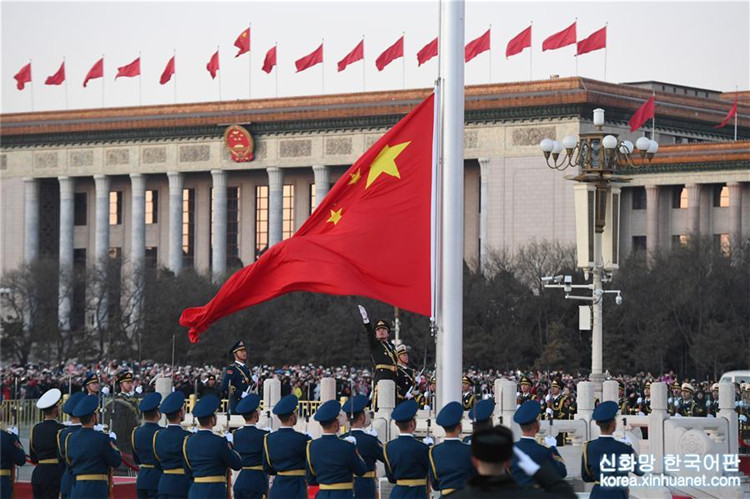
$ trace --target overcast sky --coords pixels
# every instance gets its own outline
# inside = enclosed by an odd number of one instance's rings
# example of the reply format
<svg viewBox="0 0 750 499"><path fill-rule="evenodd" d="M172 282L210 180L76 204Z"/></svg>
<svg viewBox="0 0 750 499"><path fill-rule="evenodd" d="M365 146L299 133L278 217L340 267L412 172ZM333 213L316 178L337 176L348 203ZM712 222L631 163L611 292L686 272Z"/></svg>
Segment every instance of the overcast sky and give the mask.
<svg viewBox="0 0 750 499"><path fill-rule="evenodd" d="M135 2L51 3L2 1L2 113L25 112L32 110L31 88L18 92L13 75L32 58L33 102L35 111L66 109L66 86L44 86L44 79L56 72L66 57L68 109L102 107L102 79L92 81L85 90L81 85L88 70L104 53L105 61L104 95L106 107L144 105L174 103L175 83L159 85L159 76L176 49L177 103L219 100L219 80L212 80L205 66L218 45L220 50L221 99L274 98L278 71L278 96L361 92L364 84L367 91L401 89L431 86L437 72L437 57L418 68L415 53L438 34L439 2L239 2L235 3ZM556 73L562 77L576 75L575 46L541 52L541 40L578 20L578 40L609 23L606 56L606 80L612 82L655 80L724 91L750 89L750 1L730 2L484 2L466 2L466 42L482 34L492 25L491 54L482 54L466 65L466 84L528 80L530 68L529 50L505 60L506 43L533 21L531 61L533 79L545 79ZM605 50L580 56L577 69L580 76L605 80ZM405 64L399 59L380 72L375 68L375 58L401 36L405 32ZM324 37L324 64L295 74L294 61L315 49ZM338 74L335 63L353 48L365 35L365 66L360 61ZM252 22L252 52L235 59L234 39ZM114 78L117 67L130 63L141 53L142 78ZM261 71L265 52L278 41L278 66L269 76Z"/></svg>

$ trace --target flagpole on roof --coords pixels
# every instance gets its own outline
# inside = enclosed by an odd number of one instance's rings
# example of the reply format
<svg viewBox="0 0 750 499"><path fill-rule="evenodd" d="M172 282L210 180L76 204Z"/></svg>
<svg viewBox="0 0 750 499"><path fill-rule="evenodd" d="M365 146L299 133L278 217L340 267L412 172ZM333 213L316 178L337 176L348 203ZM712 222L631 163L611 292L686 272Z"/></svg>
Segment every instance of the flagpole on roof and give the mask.
<svg viewBox="0 0 750 499"><path fill-rule="evenodd" d="M323 56L323 53L321 53L321 77L322 85L321 94L325 94L324 77L324 70L325 60ZM322 38L321 41L321 52L324 52L324 38Z"/></svg>
<svg viewBox="0 0 750 499"><path fill-rule="evenodd" d="M578 64L577 47L577 43L578 39L577 36L578 30L577 21L577 17L576 17L574 22L575 26L576 36L576 45L575 43L576 50L575 57L576 77L577 77L579 73Z"/></svg>
<svg viewBox="0 0 750 499"><path fill-rule="evenodd" d="M405 52L404 48L405 42L405 31L402 31L402 53L403 51L402 60L402 89L405 90L405 66L406 68L405 59Z"/></svg>
<svg viewBox="0 0 750 499"><path fill-rule="evenodd" d="M363 33L362 38L363 49L362 70L362 74L363 80L362 78L363 86L363 92L367 91L366 90L365 76L366 72L366 63L365 65L366 60L364 54L364 44L365 36Z"/></svg>
<svg viewBox="0 0 750 499"><path fill-rule="evenodd" d="M64 82L65 86L65 102L66 110L70 109L69 108L68 91L68 79L66 74ZM65 57L63 57L63 67L65 67Z"/></svg>
<svg viewBox="0 0 750 499"><path fill-rule="evenodd" d="M530 21L530 27L532 28L530 31L530 36L529 57L529 78L531 82L533 79L532 64L532 60L533 44L531 40L533 36L533 21L534 20Z"/></svg>
<svg viewBox="0 0 750 499"><path fill-rule="evenodd" d="M735 110L734 117L734 140L736 143L737 139L737 120L738 110ZM736 86L735 93L736 91L735 100L735 106L737 102L737 97L738 87L736 84Z"/></svg>
<svg viewBox="0 0 750 499"><path fill-rule="evenodd" d="M34 86L33 77L29 80L30 86L30 91L31 109L32 113L34 110L34 91L33 93ZM31 73L33 69L32 64L32 60L30 57L29 62L30 73Z"/></svg>
<svg viewBox="0 0 750 499"><path fill-rule="evenodd" d="M102 54L102 83L102 108L106 107L105 106L105 81L106 79L104 75L104 54Z"/></svg>
<svg viewBox="0 0 750 499"><path fill-rule="evenodd" d="M248 73L249 77L248 84L248 98L252 100L252 55L253 55L251 39L252 33L252 23L249 23L248 30L248 40L249 54Z"/></svg>
<svg viewBox="0 0 750 499"><path fill-rule="evenodd" d="M138 76L139 80L139 99L138 103L140 107L142 104L142 72L140 71L141 55L141 51L139 51L138 59L139 65L139 72Z"/></svg>
<svg viewBox="0 0 750 499"><path fill-rule="evenodd" d="M173 88L174 94L174 104L178 103L177 102L177 83L176 62L176 49L173 50L174 72L173 76L174 78Z"/></svg>
<svg viewBox="0 0 750 499"><path fill-rule="evenodd" d="M218 85L218 91L219 99L220 103L222 101L221 88L221 71L219 67L217 71L218 73L218 81L217 79ZM217 60L219 56L219 45L217 45Z"/></svg>
<svg viewBox="0 0 750 499"><path fill-rule="evenodd" d="M654 99L654 112L652 116L652 135L651 139L655 141L655 95L655 91L652 90L652 96Z"/></svg>
<svg viewBox="0 0 750 499"><path fill-rule="evenodd" d="M607 79L607 44L605 41L604 54L604 80L606 83ZM608 23L608 22L605 22L605 32L606 34Z"/></svg>
<svg viewBox="0 0 750 499"><path fill-rule="evenodd" d="M489 30L488 31L490 35L490 47L488 53L489 51L489 73L488 84L491 84L492 80L492 50L491 35L491 31L492 25L490 22L489 26Z"/></svg>
<svg viewBox="0 0 750 499"><path fill-rule="evenodd" d="M279 72L277 63L275 66L275 95L277 99L278 97L278 72ZM275 46L274 44L275 49L274 53L276 58L278 57L277 50L278 42L275 42Z"/></svg>

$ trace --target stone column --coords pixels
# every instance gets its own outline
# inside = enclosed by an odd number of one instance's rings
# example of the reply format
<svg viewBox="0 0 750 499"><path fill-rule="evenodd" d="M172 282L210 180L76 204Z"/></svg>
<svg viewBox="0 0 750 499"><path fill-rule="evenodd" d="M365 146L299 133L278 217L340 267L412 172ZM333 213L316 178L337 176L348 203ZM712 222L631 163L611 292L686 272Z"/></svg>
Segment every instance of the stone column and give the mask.
<svg viewBox="0 0 750 499"><path fill-rule="evenodd" d="M688 201L686 226L688 234L700 234L700 184L689 184L686 185Z"/></svg>
<svg viewBox="0 0 750 499"><path fill-rule="evenodd" d="M213 218L212 222L213 232L212 265L212 276L214 281L219 281L226 273L227 233L227 175L225 171L219 170L211 170L213 191L213 201L212 208Z"/></svg>
<svg viewBox="0 0 750 499"><path fill-rule="evenodd" d="M729 192L729 228L731 239L733 243L739 245L742 240L742 184L738 182L727 183L727 185Z"/></svg>
<svg viewBox="0 0 750 499"><path fill-rule="evenodd" d="M649 429L648 434L650 445L650 453L655 457L654 472L660 474L663 470L663 459L665 451L664 438L664 421L669 418L668 411L668 400L667 385L662 382L651 383L650 396L651 394L651 412L648 417L649 421Z"/></svg>
<svg viewBox="0 0 750 499"><path fill-rule="evenodd" d="M594 390L594 384L589 381L582 381L577 384L577 413L576 415L577 419L583 419L590 423L592 417L595 403Z"/></svg>
<svg viewBox="0 0 750 499"><path fill-rule="evenodd" d="M180 272L183 266L182 242L183 194L184 176L179 172L167 172L169 184L169 246L168 244L169 257L168 261L170 270L176 274Z"/></svg>
<svg viewBox="0 0 750 499"><path fill-rule="evenodd" d="M485 158L479 158L480 169L480 211L479 230L480 246L479 250L480 258L480 268L483 272L486 271L488 242L487 238L488 218L489 172L490 160Z"/></svg>
<svg viewBox="0 0 750 499"><path fill-rule="evenodd" d="M646 235L647 253L652 254L659 250L659 188L657 185L647 185L645 188L647 201L646 202Z"/></svg>
<svg viewBox="0 0 750 499"><path fill-rule="evenodd" d="M60 296L58 310L58 319L62 331L66 332L70 331L70 318L72 303L72 297L74 242L73 232L74 226L74 179L70 177L59 177L60 195L60 228L59 251L59 266L60 270L59 289Z"/></svg>
<svg viewBox="0 0 750 499"><path fill-rule="evenodd" d="M322 403L326 402L330 400L335 400L336 396L336 384L334 378L327 377L321 379L321 389L320 402Z"/></svg>
<svg viewBox="0 0 750 499"><path fill-rule="evenodd" d="M316 203L314 209L319 205L327 194L330 187L329 170L327 166L323 165L313 165L313 168L315 183Z"/></svg>
<svg viewBox="0 0 750 499"><path fill-rule="evenodd" d="M24 179L24 263L28 264L35 260L38 256L39 250L39 192L40 188L39 181L33 178L28 177Z"/></svg>
<svg viewBox="0 0 750 499"><path fill-rule="evenodd" d="M735 409L734 401L735 393L733 383L725 382L719 384L719 398L718 402L719 406L717 417L726 419L728 423L728 436L727 440L729 445L729 454L736 454L738 451L738 415Z"/></svg>
<svg viewBox="0 0 750 499"><path fill-rule="evenodd" d="M276 167L272 167L267 169L269 180L269 193L268 204L269 208L268 219L268 246L269 248L282 240L283 232L283 170Z"/></svg>
<svg viewBox="0 0 750 499"><path fill-rule="evenodd" d="M104 175L94 175L95 189L95 265L98 270L99 278L98 288L95 295L96 325L100 328L106 328L108 316L108 305L106 285L106 272L109 253L110 178Z"/></svg>
<svg viewBox="0 0 750 499"><path fill-rule="evenodd" d="M140 320L143 302L145 255L145 178L141 173L130 174L131 184L131 233L130 264L131 272L130 291L132 302L132 309L133 317L131 321L133 333L140 331Z"/></svg>
<svg viewBox="0 0 750 499"><path fill-rule="evenodd" d="M260 420L264 420L265 425L276 429L279 427L280 423L277 416L271 412L280 399L281 384L280 380L276 378L266 379L263 385L263 413Z"/></svg>

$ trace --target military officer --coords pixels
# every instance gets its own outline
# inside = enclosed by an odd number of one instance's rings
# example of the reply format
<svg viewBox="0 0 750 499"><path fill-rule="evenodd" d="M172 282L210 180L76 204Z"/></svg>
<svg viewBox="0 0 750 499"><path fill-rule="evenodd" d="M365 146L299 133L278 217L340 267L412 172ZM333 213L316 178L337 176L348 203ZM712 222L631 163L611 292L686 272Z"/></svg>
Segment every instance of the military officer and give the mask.
<svg viewBox="0 0 750 499"><path fill-rule="evenodd" d="M184 394L180 391L175 391L168 395L161 404L161 412L165 414L168 422L167 427L155 432L153 438L153 452L162 470L162 475L159 480L158 489L158 495L160 499L187 498L191 484L192 477L185 469L184 457L182 451L184 439L192 433L183 429L181 425L185 415L184 404Z"/></svg>
<svg viewBox="0 0 750 499"><path fill-rule="evenodd" d="M377 320L375 324L374 331L364 306L358 305L367 335L370 352L374 367L374 374L373 407L377 408L377 385L380 380L391 380L396 382L398 370L398 360L395 347L389 339L390 327L389 323L384 320Z"/></svg>
<svg viewBox="0 0 750 499"><path fill-rule="evenodd" d="M141 426L134 428L131 434L131 443L133 451L133 458L139 469L136 485L137 497L141 499L156 499L158 495L158 487L162 472L160 465L154 454L153 442L155 433L161 429L159 422L161 415L159 408L162 397L160 393L153 392L146 395L140 403L138 408L142 412L144 422Z"/></svg>
<svg viewBox="0 0 750 499"><path fill-rule="evenodd" d="M277 415L281 425L277 431L264 436L263 462L264 470L269 474L276 475L269 494L269 499L307 499L306 468L306 454L307 442L312 439L307 435L293 430L298 418L297 414L298 398L291 394L284 397L274 406L273 413Z"/></svg>
<svg viewBox="0 0 750 499"><path fill-rule="evenodd" d="M110 470L119 466L122 461L120 452L115 445L116 436L111 431L109 435L94 430L97 420L98 399L93 395L86 395L76 406L72 415L79 418L82 425L82 429L67 436L65 443L65 451L66 459L71 468L75 483L70 497L74 499L103 498L108 496L110 488L109 479Z"/></svg>
<svg viewBox="0 0 750 499"><path fill-rule="evenodd" d="M631 455L630 459L634 464L634 474L643 475L638 462L638 457L632 447L627 444L614 439L613 434L616 428L615 417L618 411L617 403L612 401L601 402L594 410L592 417L600 429L600 435L598 439L586 442L583 447L581 475L584 482L595 482L590 495L591 499L604 498L628 498L628 488L606 487L601 485L602 476L628 476L628 471L622 468L620 455ZM602 470L603 464L614 471L606 472Z"/></svg>
<svg viewBox="0 0 750 499"><path fill-rule="evenodd" d="M476 432L482 429L493 427L492 417L495 406L495 402L493 398L480 400L469 412L469 417L472 421L472 432ZM470 435L463 439L463 442L469 444L471 443L472 436Z"/></svg>
<svg viewBox="0 0 750 499"><path fill-rule="evenodd" d="M197 402L192 412L193 416L199 420L199 431L185 439L183 443L183 454L186 465L191 470L193 481L188 497L192 499L227 497L228 485L231 481L231 470L239 470L243 467L240 455L232 447L233 437L231 433L226 433L223 438L213 433L212 429L216 426L217 420L215 413L221 404L220 399L214 395L207 395Z"/></svg>
<svg viewBox="0 0 750 499"><path fill-rule="evenodd" d="M520 383L520 391L517 395L517 405L521 406L520 405L529 400L533 400L533 395L531 391L532 384L530 380L527 376L522 376Z"/></svg>
<svg viewBox="0 0 750 499"><path fill-rule="evenodd" d="M547 407L547 411L548 419L568 419L567 412L564 402L567 397L562 392L562 385L557 379L552 381L550 391L550 398Z"/></svg>
<svg viewBox="0 0 750 499"><path fill-rule="evenodd" d="M220 393L219 388L216 384L216 377L214 374L210 374L200 388L199 393L200 397L211 394L215 395L220 398Z"/></svg>
<svg viewBox="0 0 750 499"><path fill-rule="evenodd" d="M98 375L95 373L89 373L84 380L83 384L85 395L95 395L98 399L100 396L100 381Z"/></svg>
<svg viewBox="0 0 750 499"><path fill-rule="evenodd" d="M677 380L675 379L671 386L671 395L668 399L669 406L668 411L671 416L673 416L677 413L681 403L681 386Z"/></svg>
<svg viewBox="0 0 750 499"><path fill-rule="evenodd" d="M462 400L463 410L468 411L472 409L476 401L474 390L474 385L472 380L467 376L463 376L462 381Z"/></svg>
<svg viewBox="0 0 750 499"><path fill-rule="evenodd" d="M466 481L477 473L471 462L471 447L458 439L462 430L461 420L463 416L462 404L454 401L447 404L438 414L436 423L444 429L445 435L443 442L431 447L428 454L430 465L429 471L430 481L433 489L440 492L442 498L463 488Z"/></svg>
<svg viewBox="0 0 750 499"><path fill-rule="evenodd" d="M413 388L415 384L414 370L409 365L409 357L407 345L401 344L396 348L397 358L398 358L396 387L397 389L397 398L399 402L406 399L413 398Z"/></svg>
<svg viewBox="0 0 750 499"><path fill-rule="evenodd" d="M711 387L711 392L709 396L707 396L706 406L707 406L708 415L716 417L718 409L719 397L719 383L713 383Z"/></svg>
<svg viewBox="0 0 750 499"><path fill-rule="evenodd" d="M643 415L647 415L651 413L651 409L650 402L651 404L650 396L651 380L645 382L642 396L638 402L638 412Z"/></svg>
<svg viewBox="0 0 750 499"><path fill-rule="evenodd" d="M422 393L420 393L414 398L418 403L420 409L430 410L434 405L435 394L436 386L436 380L435 376L432 376L429 381L428 389Z"/></svg>
<svg viewBox="0 0 750 499"><path fill-rule="evenodd" d="M355 438L358 452L360 456L364 461L367 469L365 475L354 477L354 494L357 499L376 499L376 461L384 462L383 446L376 435L363 430L368 424L368 415L365 409L369 398L363 395L357 395L346 401L342 409L349 419L351 430L346 434Z"/></svg>
<svg viewBox="0 0 750 499"><path fill-rule="evenodd" d="M0 497L5 498L9 498L14 497L14 466L23 466L26 461L26 454L15 432L0 430Z"/></svg>
<svg viewBox="0 0 750 499"><path fill-rule="evenodd" d="M68 465L65 454L65 442L70 434L81 429L81 424L79 418L72 415L75 408L80 400L86 396L83 392L79 391L72 394L68 399L63 406L63 412L69 415L70 419L69 425L60 430L57 434L57 453L58 457L65 466L65 470L61 478L60 491L60 495L62 499L66 499L70 496L72 488L74 484L71 467Z"/></svg>
<svg viewBox="0 0 750 499"><path fill-rule="evenodd" d="M42 411L45 419L32 428L29 442L30 458L32 462L37 465L33 471L31 480L34 497L56 499L60 493L60 484L64 468L57 455L57 433L66 426L57 421L59 414L59 403L62 397L61 390L54 388L44 393L35 406Z"/></svg>
<svg viewBox="0 0 750 499"><path fill-rule="evenodd" d="M682 396L679 405L675 409L675 416L688 417L694 416L694 414L696 403L693 399L694 387L689 383L683 383L681 387L681 394Z"/></svg>
<svg viewBox="0 0 750 499"><path fill-rule="evenodd" d="M526 454L534 461L541 466L544 462L549 461L555 467L561 478L566 478L567 470L563 460L556 448L557 443L555 438L548 435L545 439L546 447L538 443L535 438L540 429L539 418L541 411L541 406L537 401L531 400L523 403L516 411L513 420L521 426L522 436L514 445ZM514 457L512 461L511 472L517 483L522 487L534 487L535 481L520 468L518 459Z"/></svg>
<svg viewBox="0 0 750 499"><path fill-rule="evenodd" d="M239 340L234 344L230 350L230 354L233 355L234 361L231 365L226 368L222 381L221 389L222 393L226 394L229 401L229 412L234 413L237 403L251 390L253 383L252 374L249 369L245 364L247 357L247 352L246 347L243 341Z"/></svg>
<svg viewBox="0 0 750 499"><path fill-rule="evenodd" d="M386 463L386 472L389 482L396 484L391 493L391 499L414 498L427 499L427 478L429 466L429 448L426 444L415 439L413 434L416 427L415 417L418 409L416 402L412 400L407 400L398 405L391 414L391 418L399 429L399 437L387 443L384 450L384 455Z"/></svg>
<svg viewBox="0 0 750 499"><path fill-rule="evenodd" d="M234 449L239 453L242 461L242 469L235 482L233 490L235 499L264 499L268 493L268 476L264 473L262 462L263 442L264 438L269 432L256 426L259 419L259 410L260 398L257 394L251 393L237 404L236 412L244 418L245 423L243 427L234 431L233 438Z"/></svg>

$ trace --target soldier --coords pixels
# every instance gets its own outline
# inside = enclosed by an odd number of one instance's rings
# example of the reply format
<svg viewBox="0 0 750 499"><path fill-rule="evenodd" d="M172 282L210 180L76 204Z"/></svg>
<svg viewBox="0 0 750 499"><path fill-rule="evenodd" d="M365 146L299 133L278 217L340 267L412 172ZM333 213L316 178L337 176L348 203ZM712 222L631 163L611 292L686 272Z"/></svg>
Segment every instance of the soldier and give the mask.
<svg viewBox="0 0 750 499"><path fill-rule="evenodd" d="M259 411L260 397L256 394L251 393L237 404L235 411L244 418L245 424L242 428L235 430L233 437L234 448L240 455L242 462L242 469L235 482L233 490L235 499L264 499L268 493L268 476L264 473L262 457L264 437L270 432L256 427L259 419Z"/></svg>
<svg viewBox="0 0 750 499"><path fill-rule="evenodd" d="M462 442L459 437L462 430L461 420L463 416L463 409L461 403L453 401L447 404L438 414L436 421L438 425L444 428L445 436L443 442L430 448L428 454L430 465L429 472L431 485L434 490L440 492L442 498L463 488L467 480L477 473L471 462L471 450L470 446Z"/></svg>
<svg viewBox="0 0 750 499"><path fill-rule="evenodd" d="M650 398L650 394L651 382L650 380L645 383L643 391L643 396L638 399L638 413L641 415L648 415L651 413Z"/></svg>
<svg viewBox="0 0 750 499"><path fill-rule="evenodd" d="M57 452L58 457L65 467L64 473L62 474L60 486L60 495L62 499L67 499L70 495L74 483L72 475L72 470L67 462L64 450L68 435L81 429L81 424L79 418L72 416L73 412L76 406L85 395L83 392L79 391L73 393L68 399L63 406L63 412L69 415L70 420L68 425L59 431L56 436Z"/></svg>
<svg viewBox="0 0 750 499"><path fill-rule="evenodd" d="M176 391L168 395L161 404L161 412L166 415L168 424L166 428L155 431L153 438L153 452L162 470L162 475L159 480L158 489L158 495L160 499L187 498L191 484L192 477L185 470L184 456L182 452L183 442L191 433L183 429L181 425L185 415L184 404L184 392Z"/></svg>
<svg viewBox="0 0 750 499"><path fill-rule="evenodd" d="M97 415L98 403L97 397L93 395L86 395L76 406L72 415L79 418L82 425L81 430L67 435L65 443L65 453L66 459L71 468L75 483L70 495L72 499L103 498L109 496L111 484L109 483L111 469L119 466L122 461L120 452L115 445L116 435L111 432L107 435L94 429L98 419Z"/></svg>
<svg viewBox="0 0 750 499"><path fill-rule="evenodd" d="M364 306L358 305L359 309L367 334L369 347L372 360L374 365L373 392L373 408L377 408L377 385L380 380L391 380L396 382L398 369L397 365L398 361L395 347L389 339L390 327L387 321L383 320L376 321L374 331Z"/></svg>
<svg viewBox="0 0 750 499"><path fill-rule="evenodd" d="M493 398L489 398L479 401L469 412L469 417L472 421L472 432L476 432L482 429L493 427L492 417L495 406L495 402ZM463 443L470 444L471 442L472 436L470 435L463 439Z"/></svg>
<svg viewBox="0 0 750 499"><path fill-rule="evenodd" d="M593 482L594 485L590 495L592 499L607 497L608 498L628 498L628 488L607 487L601 486L601 480L604 475L627 477L628 473L620 463L624 462L620 456L630 455L629 461L635 465L634 474L643 475L639 464L638 457L632 447L627 444L614 439L613 434L616 428L615 417L618 411L617 403L609 400L598 405L593 412L592 418L600 429L600 435L598 439L586 442L583 447L581 475L584 482ZM612 462L608 465L615 471L607 472L602 470L603 464L605 459Z"/></svg>
<svg viewBox="0 0 750 499"><path fill-rule="evenodd" d="M519 406L525 402L533 399L533 394L531 393L531 389L532 385L531 381L527 376L522 376L520 383L520 391L517 395L517 405Z"/></svg>
<svg viewBox="0 0 750 499"><path fill-rule="evenodd" d="M84 391L86 395L94 395L100 398L100 381L98 375L95 373L90 373L84 378L83 385Z"/></svg>
<svg viewBox="0 0 750 499"><path fill-rule="evenodd" d="M14 466L23 466L26 461L26 455L22 445L19 440L17 434L13 432L4 430L0 430L0 497L5 498L9 498L14 497Z"/></svg>
<svg viewBox="0 0 750 499"><path fill-rule="evenodd" d="M124 371L118 375L116 381L119 386L119 391L116 395L116 397L124 400L131 401L136 395L133 389L133 382L134 378L132 373L128 371Z"/></svg>
<svg viewBox="0 0 750 499"><path fill-rule="evenodd" d="M694 416L694 411L696 404L692 397L694 391L693 386L689 383L683 383L681 389L682 393L682 397L679 404L676 408L675 416L679 415L681 417L690 417Z"/></svg>
<svg viewBox="0 0 750 499"><path fill-rule="evenodd" d="M462 381L462 402L463 410L467 411L471 410L474 406L476 400L474 390L474 384L472 380L467 376L463 376Z"/></svg>
<svg viewBox="0 0 750 499"><path fill-rule="evenodd" d="M704 391L700 389L695 392L694 406L693 411L693 417L707 417L707 402Z"/></svg>
<svg viewBox="0 0 750 499"><path fill-rule="evenodd" d="M233 437L231 433L226 433L223 438L213 433L212 429L216 426L217 420L215 413L221 404L220 399L214 395L208 395L199 400L192 411L193 417L198 419L200 428L196 433L184 439L182 449L184 460L193 477L193 484L190 489L188 497L192 499L227 497L228 486L231 482L231 470L239 470L243 467L240 455L232 447Z"/></svg>
<svg viewBox="0 0 750 499"><path fill-rule="evenodd" d="M384 455L386 463L386 472L389 482L396 484L390 495L391 499L412 498L427 499L427 479L429 464L429 448L426 444L415 439L413 434L416 427L415 415L418 409L415 401L409 400L398 405L391 414L391 418L399 429L399 437L387 443L384 450Z"/></svg>
<svg viewBox="0 0 750 499"><path fill-rule="evenodd" d="M544 438L546 448L535 440L540 428L539 419L541 412L541 406L537 401L531 400L523 403L515 413L513 419L521 428L522 436L514 446L525 453L535 462L540 465L550 461L562 479L567 476L567 470L563 460L556 448L557 442L554 436L549 435ZM522 487L534 487L535 481L520 468L518 458L513 458L511 468L511 473L518 484Z"/></svg>
<svg viewBox="0 0 750 499"><path fill-rule="evenodd" d="M65 468L57 456L57 435L65 426L57 421L59 414L59 404L62 394L59 389L53 388L44 393L37 403L37 408L41 410L45 419L32 428L29 441L30 456L31 462L37 465L33 471L31 480L34 497L55 499L59 496L61 479Z"/></svg>
<svg viewBox="0 0 750 499"><path fill-rule="evenodd" d="M368 416L365 410L368 400L365 395L356 395L345 402L343 410L349 418L351 430L347 435L355 438L358 452L366 465L366 474L354 477L354 494L357 499L376 499L376 461L384 462L383 446L376 434L371 434L363 429L368 423Z"/></svg>
<svg viewBox="0 0 750 499"><path fill-rule="evenodd" d="M162 475L162 470L159 462L154 454L153 442L155 433L161 429L159 422L161 415L159 408L162 397L160 393L152 392L145 396L139 405L139 409L143 414L144 425L134 428L131 434L131 441L134 462L139 465L138 475L136 484L137 498L142 499L157 499L159 482Z"/></svg>
<svg viewBox="0 0 750 499"><path fill-rule="evenodd" d="M671 416L673 416L677 413L679 408L681 404L681 386L677 380L675 379L671 386L671 395L668 399L669 406L668 411Z"/></svg>
<svg viewBox="0 0 750 499"><path fill-rule="evenodd" d="M320 499L345 498L353 498L354 485L353 480L354 475L363 476L367 471L367 465L357 452L356 439L350 436L340 440L337 434L340 428L339 417L341 410L341 404L334 400L330 400L320 405L313 418L320 423L323 431L320 438L308 441L306 450L307 456L306 464L308 481L312 483L318 482L320 491L316 497Z"/></svg>
<svg viewBox="0 0 750 499"><path fill-rule="evenodd" d="M401 344L396 349L398 361L398 367L396 384L397 392L397 403L404 400L415 397L412 392L415 385L414 370L409 365L409 357L407 345Z"/></svg>
<svg viewBox="0 0 750 499"><path fill-rule="evenodd" d="M214 374L210 374L205 381L201 386L199 390L199 395L201 398L206 395L210 394L215 396L220 397L220 393L219 388L216 384L216 377Z"/></svg>
<svg viewBox="0 0 750 499"><path fill-rule="evenodd" d="M249 392L252 387L253 381L251 372L245 364L247 357L247 353L244 341L240 340L234 344L230 350L230 354L234 356L234 362L226 368L222 381L221 392L227 395L229 402L229 413L234 413L237 403Z"/></svg>
<svg viewBox="0 0 750 499"><path fill-rule="evenodd" d="M708 416L716 417L718 409L719 397L719 383L713 383L711 387L711 391L707 398L706 404L707 408Z"/></svg>
<svg viewBox="0 0 750 499"><path fill-rule="evenodd" d="M312 439L308 435L295 431L294 427L298 419L297 414L298 400L296 396L290 394L284 397L274 406L273 413L277 415L281 426L277 431L264 436L263 463L264 471L269 474L276 475L269 493L269 499L307 499L306 468L306 454L307 442Z"/></svg>
<svg viewBox="0 0 750 499"><path fill-rule="evenodd" d="M547 419L568 419L566 408L564 402L566 396L561 393L562 388L561 383L557 380L553 380L551 384L550 393L550 397L547 406L546 412L549 417Z"/></svg>
<svg viewBox="0 0 750 499"><path fill-rule="evenodd" d="M433 407L434 403L434 399L436 394L436 380L435 376L432 376L429 381L428 387L426 391L417 395L415 399L418 403L420 409L429 410Z"/></svg>
<svg viewBox="0 0 750 499"><path fill-rule="evenodd" d="M736 405L736 412L738 412L739 438L744 442L745 446L750 445L750 383L746 383L742 389L741 396L741 400Z"/></svg>

